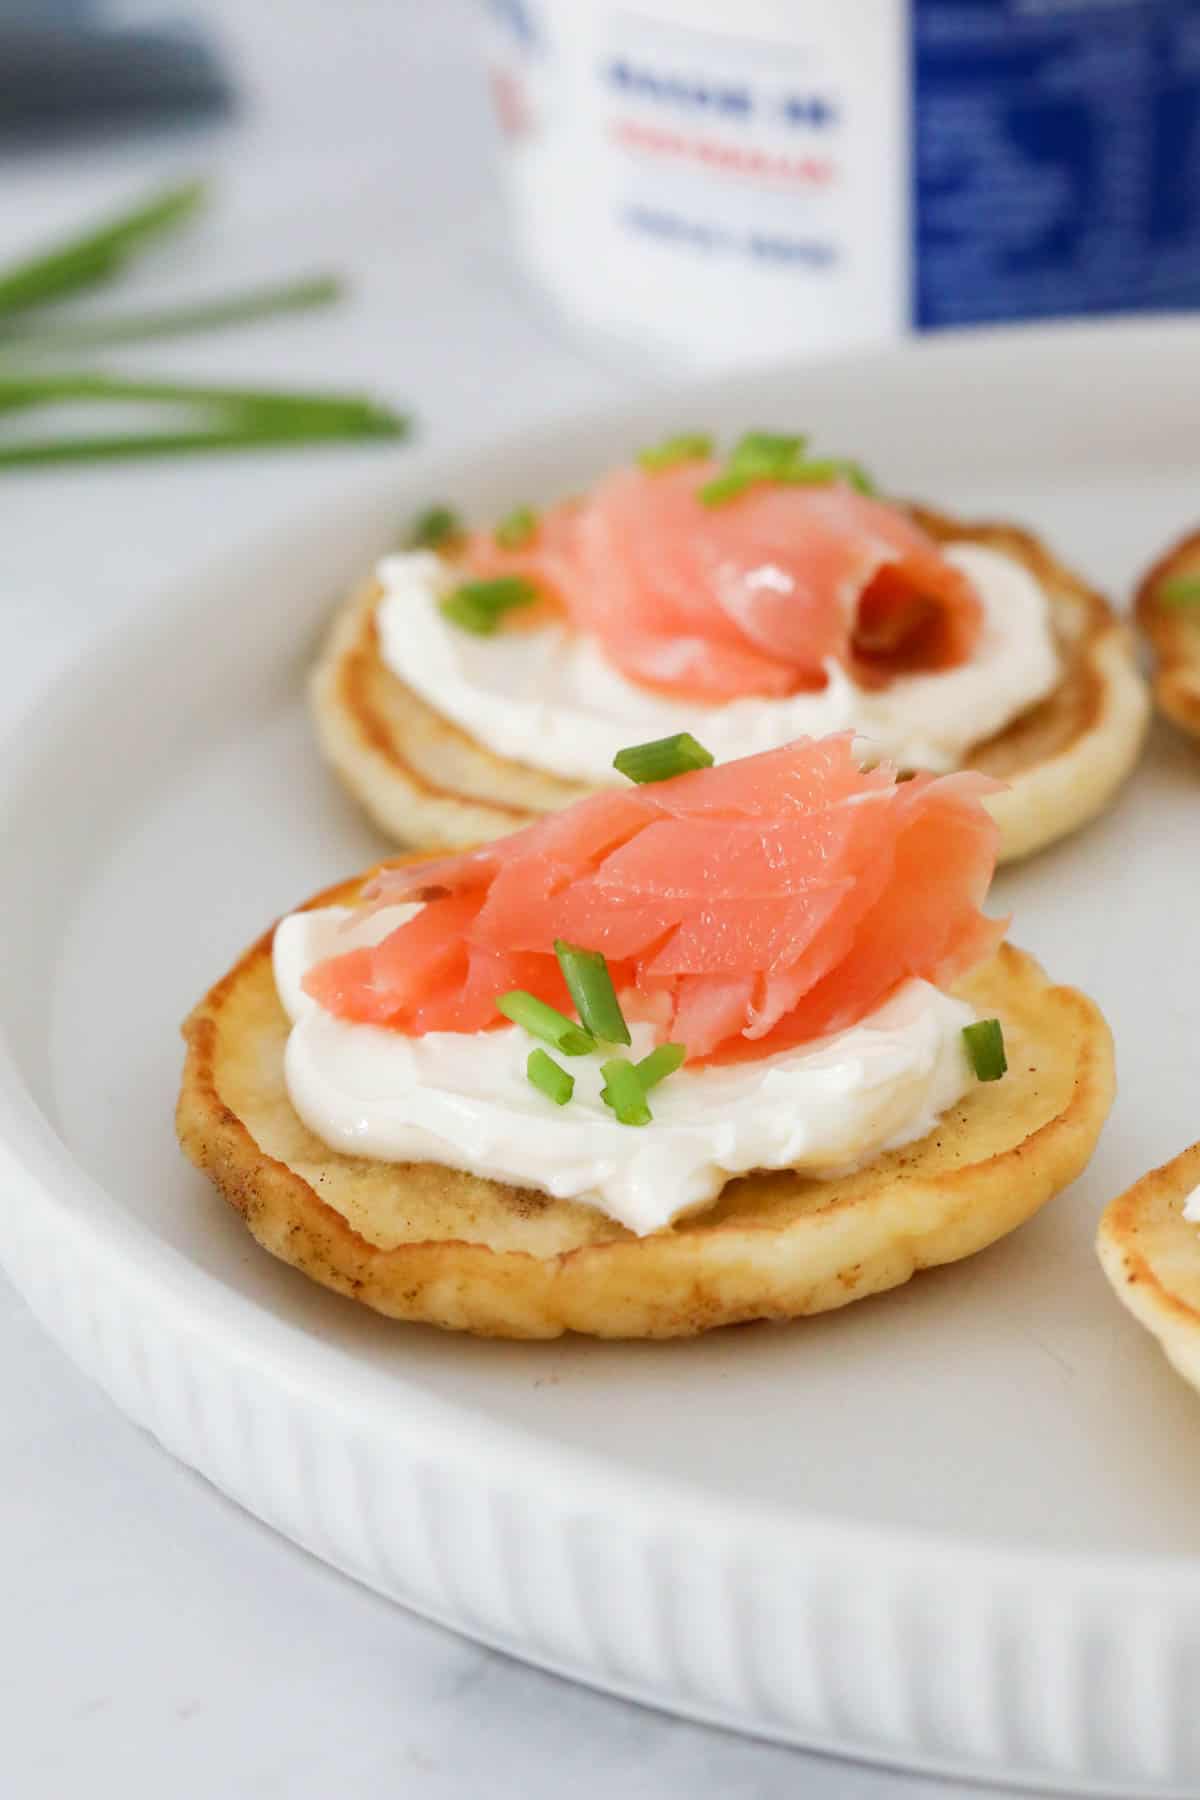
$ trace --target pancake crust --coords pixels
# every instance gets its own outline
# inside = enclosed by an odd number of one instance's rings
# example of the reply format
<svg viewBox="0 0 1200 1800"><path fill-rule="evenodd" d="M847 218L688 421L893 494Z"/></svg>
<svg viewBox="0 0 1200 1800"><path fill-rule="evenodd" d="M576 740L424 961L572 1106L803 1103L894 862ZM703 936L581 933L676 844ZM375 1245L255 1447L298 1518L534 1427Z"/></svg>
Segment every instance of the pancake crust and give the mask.
<svg viewBox="0 0 1200 1800"><path fill-rule="evenodd" d="M1031 957L1007 945L959 989L985 1013L998 1013L1004 1024L1011 1072L1000 1082L976 1086L928 1137L838 1179L814 1180L785 1170L731 1180L713 1207L651 1237L638 1238L595 1209L431 1164L392 1164L336 1154L305 1128L287 1098L282 1060L289 1024L274 987L269 930L200 1003L183 1026L188 1048L177 1113L179 1141L193 1163L210 1176L263 1246L317 1281L391 1316L489 1336L542 1339L570 1330L605 1337L681 1337L739 1321L788 1318L828 1310L905 1282L918 1270L965 1257L1014 1229L1077 1175L1090 1157L1113 1096L1111 1035L1096 1005L1074 989L1051 985ZM350 903L362 887L360 878L315 897L310 906Z"/></svg>
<svg viewBox="0 0 1200 1800"><path fill-rule="evenodd" d="M1097 1238L1097 1254L1120 1302L1156 1337L1169 1361L1191 1385L1200 1389L1200 1226L1183 1219L1182 1209L1191 1191L1200 1185L1200 1143L1151 1172L1109 1205L1102 1218Z"/></svg>
<svg viewBox="0 0 1200 1800"><path fill-rule="evenodd" d="M380 659L374 616L381 590L373 583L350 600L336 617L313 677L311 694L318 735L325 756L380 829L399 843L457 847L512 831L540 813L564 807L590 788L497 756L440 714L395 675ZM1055 692L1000 733L972 748L967 763L1011 784L988 804L1000 823L1002 862L1027 855L1081 826L1103 809L1138 757L1149 709L1145 685L1137 669L1132 635L1101 596L1050 555L1034 536L1014 526L957 521L914 505L911 514L940 542L975 541L1005 552L1028 567L1049 594L1065 674Z"/></svg>
<svg viewBox="0 0 1200 1800"><path fill-rule="evenodd" d="M1154 691L1160 708L1180 727L1195 737L1200 737L1200 607L1184 608L1167 606L1161 597L1165 584L1179 577L1200 577L1200 530L1182 539L1149 570L1137 591L1136 618L1152 644L1156 660Z"/></svg>

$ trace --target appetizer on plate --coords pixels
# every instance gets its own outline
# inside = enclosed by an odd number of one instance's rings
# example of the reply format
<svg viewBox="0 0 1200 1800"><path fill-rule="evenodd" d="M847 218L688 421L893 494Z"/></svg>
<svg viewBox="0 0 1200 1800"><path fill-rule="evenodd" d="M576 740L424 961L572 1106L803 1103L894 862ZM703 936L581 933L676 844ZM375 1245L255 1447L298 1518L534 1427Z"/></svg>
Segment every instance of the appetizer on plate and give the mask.
<svg viewBox="0 0 1200 1800"><path fill-rule="evenodd" d="M759 1317L784 1318L840 1306L972 1253L1019 1225L1085 1166L1113 1097L1110 1033L1092 1001L1049 980L981 911L1000 833L983 805L995 784L973 772L901 779L891 764L862 770L849 732L718 766L690 735L631 747L616 757L625 782L499 840L456 855L400 859L317 897L266 934L202 1000L184 1026L188 1049L177 1120L182 1147L235 1205L260 1243L325 1284L394 1316L497 1336L672 1336Z"/></svg>
<svg viewBox="0 0 1200 1800"><path fill-rule="evenodd" d="M1137 619L1153 645L1156 661L1154 687L1159 706L1173 721L1194 736L1200 737L1200 532L1194 532L1180 541L1152 567L1140 585L1136 605Z"/></svg>
<svg viewBox="0 0 1200 1800"><path fill-rule="evenodd" d="M423 515L406 550L388 557L337 618L313 679L315 717L325 754L380 826L400 842L457 846L497 835L613 782L612 757L621 744L695 729L721 762L845 727L862 735L864 756L885 756L904 770L978 768L1007 784L989 801L1001 828L1001 858L1022 856L1074 829L1102 809L1138 754L1149 706L1128 630L1101 599L1024 530L962 521L878 497L857 465L808 455L803 440L755 432L720 461L705 437L676 438L603 477L589 493L538 512L523 506L487 530L467 531L445 506Z"/></svg>
<svg viewBox="0 0 1200 1800"><path fill-rule="evenodd" d="M1118 1298L1157 1339L1170 1362L1189 1383L1200 1388L1200 1147L1198 1143L1145 1176L1106 1208L1098 1231L1097 1250L1102 1266Z"/></svg>

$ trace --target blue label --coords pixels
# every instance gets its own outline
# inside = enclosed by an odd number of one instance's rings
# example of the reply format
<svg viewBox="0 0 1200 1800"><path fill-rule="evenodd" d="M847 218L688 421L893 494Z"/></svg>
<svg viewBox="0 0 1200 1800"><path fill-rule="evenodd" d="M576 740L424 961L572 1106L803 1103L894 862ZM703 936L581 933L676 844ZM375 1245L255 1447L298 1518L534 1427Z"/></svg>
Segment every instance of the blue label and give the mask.
<svg viewBox="0 0 1200 1800"><path fill-rule="evenodd" d="M913 319L920 328L1064 315L1200 305L1200 7L1195 0L913 0Z"/></svg>

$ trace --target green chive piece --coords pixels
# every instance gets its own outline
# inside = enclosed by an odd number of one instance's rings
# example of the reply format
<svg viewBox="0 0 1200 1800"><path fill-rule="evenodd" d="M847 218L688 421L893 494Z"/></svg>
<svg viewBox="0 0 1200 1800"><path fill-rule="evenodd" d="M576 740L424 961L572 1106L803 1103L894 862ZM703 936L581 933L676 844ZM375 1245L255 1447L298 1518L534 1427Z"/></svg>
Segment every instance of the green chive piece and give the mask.
<svg viewBox="0 0 1200 1800"><path fill-rule="evenodd" d="M436 504L430 506L417 515L412 522L404 539L405 547L413 549L419 548L434 549L451 546L464 536L464 529L458 514L446 504Z"/></svg>
<svg viewBox="0 0 1200 1800"><path fill-rule="evenodd" d="M368 429L384 418L394 422L394 416L364 396L316 390L285 390L230 387L131 378L93 370L45 373L9 373L0 369L0 411L8 412L67 401L102 403L112 401L174 404L213 411L230 423L282 427L307 425L344 429Z"/></svg>
<svg viewBox="0 0 1200 1800"><path fill-rule="evenodd" d="M114 276L125 262L150 239L185 222L206 199L207 189L203 182L191 181L162 190L140 205L108 220L105 224L0 272L0 314L16 313L61 298Z"/></svg>
<svg viewBox="0 0 1200 1800"><path fill-rule="evenodd" d="M544 1039L566 1056L584 1055L596 1049L596 1039L561 1012L524 990L512 990L498 997L495 1005L502 1014L534 1036Z"/></svg>
<svg viewBox="0 0 1200 1800"><path fill-rule="evenodd" d="M192 430L64 437L0 443L0 470L77 463L165 458L179 455L262 450L404 436L407 426L399 416L388 421L381 417L376 423L352 425L311 421L247 423Z"/></svg>
<svg viewBox="0 0 1200 1800"><path fill-rule="evenodd" d="M754 477L747 473L728 471L703 484L697 491L697 497L704 506L713 507L724 504L744 493L752 484Z"/></svg>
<svg viewBox="0 0 1200 1800"><path fill-rule="evenodd" d="M665 1043L658 1046L634 1066L644 1092L649 1091L680 1068L686 1059L687 1051L683 1044Z"/></svg>
<svg viewBox="0 0 1200 1800"><path fill-rule="evenodd" d="M852 460L848 460L841 463L840 472L842 477L854 490L867 497L874 497L878 492L878 487L872 478L860 464Z"/></svg>
<svg viewBox="0 0 1200 1800"><path fill-rule="evenodd" d="M800 460L789 466L780 479L790 485L819 485L835 481L842 474L844 464L838 459L826 458Z"/></svg>
<svg viewBox="0 0 1200 1800"><path fill-rule="evenodd" d="M871 479L859 463L843 458L823 458L798 461L778 476L779 480L788 484L803 485L820 485L841 480L858 492L867 495L872 495L877 491Z"/></svg>
<svg viewBox="0 0 1200 1800"><path fill-rule="evenodd" d="M1001 1024L997 1018L976 1022L963 1028L963 1040L975 1075L982 1082L996 1081L1004 1075L1008 1067Z"/></svg>
<svg viewBox="0 0 1200 1800"><path fill-rule="evenodd" d="M619 1004L605 958L601 952L587 950L556 939L554 947L559 964L583 1026L598 1039L607 1043L631 1044L631 1037Z"/></svg>
<svg viewBox="0 0 1200 1800"><path fill-rule="evenodd" d="M745 434L733 448L723 472L699 489L699 500L708 507L721 505L743 493L757 481L771 481L802 485L817 485L840 480L864 495L872 495L877 491L869 475L858 462L847 458L805 458L807 439L803 436L753 431Z"/></svg>
<svg viewBox="0 0 1200 1800"><path fill-rule="evenodd" d="M1188 608L1194 606L1200 607L1200 575L1172 577L1158 588L1157 597L1160 603L1169 607Z"/></svg>
<svg viewBox="0 0 1200 1800"><path fill-rule="evenodd" d="M755 475L775 476L779 471L788 469L801 458L807 441L805 437L798 435L781 435L758 431L745 433L734 447L730 457L730 470Z"/></svg>
<svg viewBox="0 0 1200 1800"><path fill-rule="evenodd" d="M640 784L669 779L683 773L711 766L714 760L713 755L687 731L675 735L620 749L613 758L613 767L634 782Z"/></svg>
<svg viewBox="0 0 1200 1800"><path fill-rule="evenodd" d="M558 1106L564 1105L571 1100L575 1085L573 1076L563 1069L545 1051L535 1048L527 1058L526 1071L528 1081Z"/></svg>
<svg viewBox="0 0 1200 1800"><path fill-rule="evenodd" d="M74 322L27 322L22 316L14 322L0 321L0 350L24 355L107 347L187 335L257 322L263 319L331 304L345 292L341 280L333 275L317 275L156 310Z"/></svg>
<svg viewBox="0 0 1200 1800"><path fill-rule="evenodd" d="M504 616L510 611L530 604L537 599L537 590L531 582L521 576L506 576L493 579L467 582L455 588L438 603L442 615L458 626L476 635L491 635L497 630Z"/></svg>
<svg viewBox="0 0 1200 1800"><path fill-rule="evenodd" d="M493 534L496 544L502 548L514 550L523 548L532 542L538 531L538 514L528 506L522 506L515 509L497 524Z"/></svg>
<svg viewBox="0 0 1200 1800"><path fill-rule="evenodd" d="M754 483L761 480L786 480L794 467L801 462L807 439L800 435L782 435L759 431L745 433L733 448L724 472L698 490L700 501L707 506L721 505L738 496Z"/></svg>
<svg viewBox="0 0 1200 1800"><path fill-rule="evenodd" d="M620 1123L631 1126L644 1126L651 1122L652 1114L646 1099L645 1089L636 1066L622 1058L613 1058L602 1064L602 1072L605 1079L601 1097L615 1114Z"/></svg>
<svg viewBox="0 0 1200 1800"><path fill-rule="evenodd" d="M713 439L706 433L682 433L668 438L658 445L649 447L638 452L636 460L643 469L652 472L660 471L691 461L704 459L712 455Z"/></svg>

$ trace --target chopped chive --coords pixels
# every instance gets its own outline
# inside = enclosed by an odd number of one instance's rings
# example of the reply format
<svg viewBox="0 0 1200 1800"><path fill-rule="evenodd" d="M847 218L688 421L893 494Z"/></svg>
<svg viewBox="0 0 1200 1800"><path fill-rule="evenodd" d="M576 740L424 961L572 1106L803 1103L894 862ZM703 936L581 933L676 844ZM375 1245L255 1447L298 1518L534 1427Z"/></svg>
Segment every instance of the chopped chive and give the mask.
<svg viewBox="0 0 1200 1800"><path fill-rule="evenodd" d="M758 431L745 433L734 447L730 457L730 470L752 474L772 475L780 470L789 468L801 458L807 439L799 435L781 435Z"/></svg>
<svg viewBox="0 0 1200 1800"><path fill-rule="evenodd" d="M680 1044L665 1043L658 1046L634 1066L644 1092L648 1092L659 1083L678 1070L686 1059L686 1047Z"/></svg>
<svg viewBox="0 0 1200 1800"><path fill-rule="evenodd" d="M799 461L789 467L777 477L783 483L801 485L819 485L840 480L864 495L873 495L876 491L874 484L859 464L844 458L822 458Z"/></svg>
<svg viewBox="0 0 1200 1800"><path fill-rule="evenodd" d="M613 1058L602 1064L602 1072L605 1079L601 1098L612 1109L620 1123L632 1126L643 1126L651 1122L652 1114L645 1095L645 1089L637 1068L624 1058Z"/></svg>
<svg viewBox="0 0 1200 1800"><path fill-rule="evenodd" d="M724 472L699 489L699 498L704 505L712 507L737 497L756 481L787 479L790 471L802 458L806 439L799 435L781 435L758 431L745 433L734 447Z"/></svg>
<svg viewBox="0 0 1200 1800"><path fill-rule="evenodd" d="M605 958L601 952L587 950L556 939L554 947L559 964L582 1023L596 1038L607 1043L631 1044L630 1034L618 1001Z"/></svg>
<svg viewBox="0 0 1200 1800"><path fill-rule="evenodd" d="M571 1100L575 1084L573 1076L563 1069L543 1050L536 1048L528 1055L526 1071L528 1081L558 1106L564 1105Z"/></svg>
<svg viewBox="0 0 1200 1800"><path fill-rule="evenodd" d="M1187 575L1170 578L1159 587L1157 597L1161 604L1171 607L1185 608L1200 605L1200 575Z"/></svg>
<svg viewBox="0 0 1200 1800"><path fill-rule="evenodd" d="M703 506L714 507L723 504L741 495L751 486L754 478L751 474L727 471L702 485L698 490L698 497Z"/></svg>
<svg viewBox="0 0 1200 1800"><path fill-rule="evenodd" d="M818 458L796 461L778 478L790 485L817 485L834 482L842 473L844 465L839 459L827 458Z"/></svg>
<svg viewBox="0 0 1200 1800"><path fill-rule="evenodd" d="M538 516L534 510L526 505L515 509L496 525L493 535L496 544L502 548L517 550L525 547L535 538L538 528Z"/></svg>
<svg viewBox="0 0 1200 1800"><path fill-rule="evenodd" d="M873 482L859 463L848 458L805 458L807 439L800 435L785 435L753 430L745 434L733 448L723 472L700 488L699 498L706 506L717 506L737 497L753 484L762 481L814 485L841 480L860 493L870 496L876 492Z"/></svg>
<svg viewBox="0 0 1200 1800"><path fill-rule="evenodd" d="M613 767L634 782L641 784L668 779L683 773L711 766L714 760L713 755L687 731L675 735L620 749L613 758Z"/></svg>
<svg viewBox="0 0 1200 1800"><path fill-rule="evenodd" d="M842 478L856 491L865 496L872 497L878 493L877 485L861 464L852 460L847 460L840 463L840 471Z"/></svg>
<svg viewBox="0 0 1200 1800"><path fill-rule="evenodd" d="M517 989L498 996L496 1006L502 1014L534 1036L542 1038L568 1057L586 1054L596 1049L596 1040L573 1020L526 991Z"/></svg>
<svg viewBox="0 0 1200 1800"><path fill-rule="evenodd" d="M506 576L493 579L467 582L455 588L439 602L439 608L444 617L461 628L478 635L491 635L496 631L506 613L532 603L537 597L537 590L531 582L521 576Z"/></svg>
<svg viewBox="0 0 1200 1800"><path fill-rule="evenodd" d="M93 370L44 373L12 373L0 369L0 410L7 413L67 401L81 401L100 404L115 401L177 404L215 413L231 424L280 427L327 427L334 431L359 429L368 432L383 419L394 425L395 417L364 396L316 390L286 390L233 387L139 379Z"/></svg>
<svg viewBox="0 0 1200 1800"><path fill-rule="evenodd" d="M962 1034L968 1057L977 1078L983 1083L1000 1079L1008 1069L1002 1029L998 1019L992 1018L976 1022L963 1028Z"/></svg>
<svg viewBox="0 0 1200 1800"><path fill-rule="evenodd" d="M335 302L343 293L343 283L334 275L318 275L145 312L68 322L0 321L0 351L26 354L103 347L186 335L258 321L281 314L310 309Z"/></svg>
<svg viewBox="0 0 1200 1800"><path fill-rule="evenodd" d="M404 540L406 548L420 548L435 549L452 545L464 536L464 529L458 514L447 505L437 504L426 508L414 518Z"/></svg>
<svg viewBox="0 0 1200 1800"><path fill-rule="evenodd" d="M248 422L192 430L93 435L0 442L0 470L74 463L164 458L179 455L260 450L403 436L407 427L403 418L382 415L372 424L312 420Z"/></svg>
<svg viewBox="0 0 1200 1800"><path fill-rule="evenodd" d="M161 190L146 201L95 228L16 265L0 270L0 313L10 315L61 298L112 277L127 260L152 238L181 224L195 212L207 195L205 183L191 181Z"/></svg>
<svg viewBox="0 0 1200 1800"><path fill-rule="evenodd" d="M668 438L658 445L649 447L639 452L636 460L642 468L652 472L664 470L689 461L705 459L712 454L713 442L711 435L700 433L682 433Z"/></svg>

